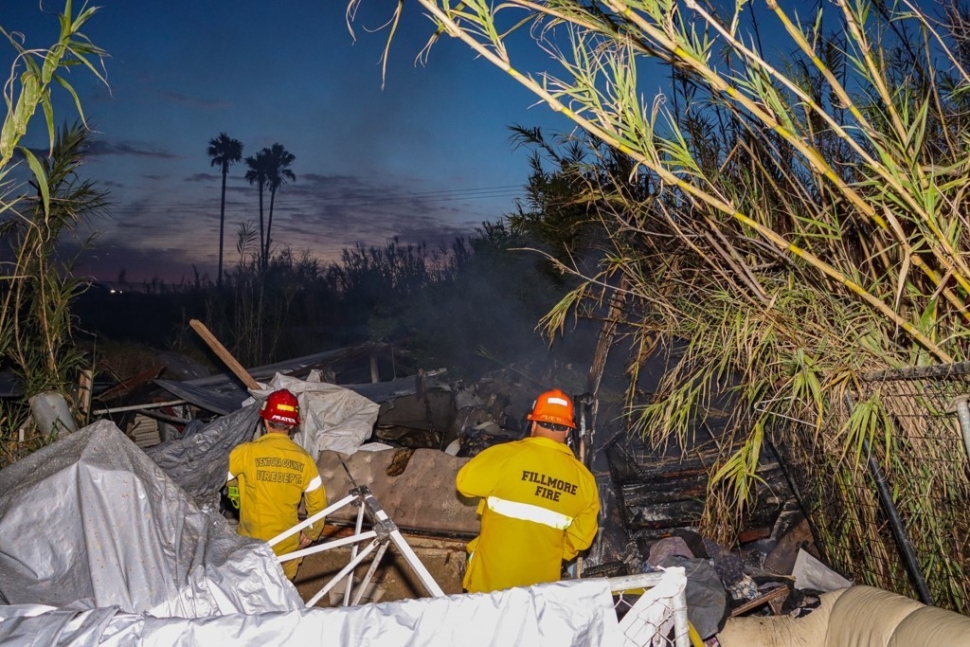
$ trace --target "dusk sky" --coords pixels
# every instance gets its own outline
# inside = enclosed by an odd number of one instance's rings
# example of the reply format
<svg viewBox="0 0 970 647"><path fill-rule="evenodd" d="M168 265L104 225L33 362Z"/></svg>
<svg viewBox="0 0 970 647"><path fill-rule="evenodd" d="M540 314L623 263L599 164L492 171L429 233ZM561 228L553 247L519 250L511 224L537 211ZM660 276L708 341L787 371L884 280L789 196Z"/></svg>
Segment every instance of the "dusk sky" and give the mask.
<svg viewBox="0 0 970 647"><path fill-rule="evenodd" d="M157 277L169 282L193 277L193 266L215 280L218 249L220 174L206 156L207 142L223 131L244 144L244 158L278 142L296 156L291 168L298 179L279 190L273 222L273 246L307 251L323 262L338 260L340 251L359 243L381 246L397 235L402 243L445 244L513 211L529 176L528 150L513 150L508 126L541 127L546 134L571 132L574 124L548 108L506 74L474 56L465 45L446 37L432 48L427 66L415 62L433 27L415 2L406 2L402 23L394 40L384 88L380 60L388 32L379 29L391 16L398 0L363 0L354 26L356 41L346 25L347 0L240 0L230 3L207 0L103 0L84 32L110 55L104 62L109 86L99 85L88 72L77 68L67 75L79 93L94 135L91 156L81 175L110 191L110 217L92 224L99 233L94 252L85 256L77 272L113 282L123 269L131 282ZM54 41L62 0L3 0L0 26L24 33L27 47L47 47ZM225 252L227 268L237 264L237 229L242 222L258 223L258 191L244 181L245 163L232 166L227 193ZM524 34L511 45L529 53L522 71L557 70L555 63ZM647 104L666 86L666 71L653 80L643 67L639 81ZM57 124L74 120L74 113L66 93L55 87ZM36 119L27 146L46 146L44 123ZM780 32L773 20L764 20L761 35L766 47ZM14 48L7 44L0 59L8 70ZM818 3L799 0L793 4L808 11Z"/></svg>
<svg viewBox="0 0 970 647"><path fill-rule="evenodd" d="M387 32L371 33L390 17L397 0L365 0L354 24L356 42L345 25L345 0L239 1L221 4L208 0L159 2L106 0L83 31L111 56L104 61L109 87L98 86L90 74L77 68L69 73L95 133L91 156L81 175L110 191L110 217L92 223L99 234L94 251L78 266L78 273L114 282L123 269L131 282L158 277L168 282L193 277L192 264L214 280L218 248L220 174L206 155L207 142L222 131L244 143L244 158L278 141L296 156L291 168L298 180L279 189L273 223L273 244L305 250L324 261L337 260L340 250L358 243L380 246L396 235L405 243L446 243L512 211L528 177L527 150L512 150L508 125L541 126L547 132L568 132L572 127L508 77L457 42L444 41L433 47L427 66L414 61L431 31L431 23L410 2L394 44L384 88L379 60ZM0 19L3 28L24 33L27 47L46 47L53 41L63 0L6 0ZM227 267L237 263L236 231L242 221L258 222L258 191L244 181L245 163L232 166L227 192L225 253ZM59 125L75 117L65 94L60 91L55 115ZM27 145L44 147L46 134L42 120L35 120ZM10 61L12 48L8 45L0 62Z"/></svg>

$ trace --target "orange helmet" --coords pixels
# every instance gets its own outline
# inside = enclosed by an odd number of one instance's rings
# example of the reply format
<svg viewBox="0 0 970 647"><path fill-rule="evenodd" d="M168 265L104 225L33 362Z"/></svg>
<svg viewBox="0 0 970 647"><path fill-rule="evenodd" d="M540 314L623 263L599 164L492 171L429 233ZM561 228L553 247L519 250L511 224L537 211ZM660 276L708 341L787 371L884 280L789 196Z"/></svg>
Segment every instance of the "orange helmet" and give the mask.
<svg viewBox="0 0 970 647"><path fill-rule="evenodd" d="M300 423L299 412L299 405L296 396L286 389L281 389L271 393L263 403L259 413L260 417L266 420L290 426L295 426Z"/></svg>
<svg viewBox="0 0 970 647"><path fill-rule="evenodd" d="M566 426L570 428L575 428L574 417L574 406L571 398L559 389L554 389L541 394L534 403L532 412L526 418L532 421L543 422Z"/></svg>

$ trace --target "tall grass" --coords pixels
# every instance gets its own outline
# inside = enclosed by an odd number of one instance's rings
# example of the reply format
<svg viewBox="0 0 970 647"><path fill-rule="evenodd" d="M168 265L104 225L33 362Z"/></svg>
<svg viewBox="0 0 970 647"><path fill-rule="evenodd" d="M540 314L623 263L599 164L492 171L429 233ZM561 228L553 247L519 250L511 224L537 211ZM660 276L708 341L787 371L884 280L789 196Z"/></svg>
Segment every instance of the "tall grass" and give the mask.
<svg viewBox="0 0 970 647"><path fill-rule="evenodd" d="M0 135L0 239L6 248L0 268L0 366L11 366L22 378L26 397L50 388L69 396L69 383L81 360L70 343L72 327L69 306L81 286L70 277L69 262L56 260L54 250L59 237L73 231L80 220L97 212L104 204L102 195L89 183L76 177L86 133L82 124L55 132L52 92L56 86L70 95L83 123L84 115L78 95L62 72L69 67L82 67L104 82L99 64L103 54L81 31L97 10L86 5L75 13L71 0L67 0L58 17L60 28L56 41L47 49L26 49L21 35L5 25L0 30L17 53L3 92L6 110ZM5 403L0 411L0 438L4 451L0 461L48 439L30 437L24 446L15 435L26 422L26 410L22 405ZM36 124L35 114L40 107L51 143L46 158L19 143ZM18 158L29 168L31 190L14 178Z"/></svg>
<svg viewBox="0 0 970 647"><path fill-rule="evenodd" d="M407 245L394 238L381 247L360 245L343 250L339 261L324 263L308 254L283 247L270 255L266 268L262 268L251 226L244 225L238 232L237 250L240 254L237 266L226 272L223 289L219 289L207 282L181 292L187 303L191 303L190 293L196 293L204 305L202 314L191 305L185 317L201 317L240 362L252 366L350 344L366 342L401 342L409 337L404 315L417 294L456 272L458 257L443 250L430 249L427 245Z"/></svg>
<svg viewBox="0 0 970 647"><path fill-rule="evenodd" d="M93 182L79 179L76 173L83 160L88 131L78 123L59 131L51 155L40 162L48 186L49 206L45 212L41 196L22 199L11 209L13 217L0 224L0 236L11 245L18 274L4 293L2 306L10 325L6 356L11 361L27 396L49 390L69 394L84 359L73 344L71 303L87 285L72 275L73 258L58 258L57 247L64 237L75 235L79 224L102 213L105 206L105 194L97 189Z"/></svg>
<svg viewBox="0 0 970 647"><path fill-rule="evenodd" d="M175 348L201 359L208 351L188 325L190 319L200 319L243 366L256 366L332 349L367 343L391 343L424 367L444 368L471 376L496 367L479 352L483 348L503 365L545 354L545 343L534 329L536 320L562 295L563 279L533 256L509 248L531 246L536 239L500 223L484 223L480 231L447 247L400 243L396 238L379 247L358 245L344 250L339 261L324 262L308 254L281 247L270 257L266 272L262 270L252 226L243 226L239 232L238 261L224 275L221 289L204 274L175 285L153 280L140 286L129 284L123 295L103 295L111 310L86 299L81 310L82 324L109 339L137 341L156 347Z"/></svg>

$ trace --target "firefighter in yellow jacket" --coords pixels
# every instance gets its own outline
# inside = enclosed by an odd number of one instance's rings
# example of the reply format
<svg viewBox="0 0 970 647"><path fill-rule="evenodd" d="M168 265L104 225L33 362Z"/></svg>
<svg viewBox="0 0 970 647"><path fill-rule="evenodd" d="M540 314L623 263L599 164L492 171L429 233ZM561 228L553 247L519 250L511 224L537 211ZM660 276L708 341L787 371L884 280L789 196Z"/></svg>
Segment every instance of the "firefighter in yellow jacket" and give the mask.
<svg viewBox="0 0 970 647"><path fill-rule="evenodd" d="M480 535L468 544L469 559L463 583L467 592L486 592L559 580L563 561L571 560L591 544L598 527L599 497L594 477L565 444L569 429L574 428L573 402L557 388L540 395L528 417L532 422L529 438L489 447L466 463L457 474L456 487L463 496L481 498L478 508L481 518Z"/></svg>
<svg viewBox="0 0 970 647"><path fill-rule="evenodd" d="M307 513L310 517L326 507L326 495L316 464L305 450L290 439L290 435L300 422L298 400L290 391L283 389L271 393L264 402L259 414L263 421L266 433L253 442L242 443L233 449L229 458L228 480L238 479L240 517L238 531L242 535L268 541L298 523L298 507L303 496ZM282 555L308 546L319 537L325 522L321 519L297 534L292 535L273 546L275 554ZM283 561L282 566L285 574L292 581L302 559Z"/></svg>

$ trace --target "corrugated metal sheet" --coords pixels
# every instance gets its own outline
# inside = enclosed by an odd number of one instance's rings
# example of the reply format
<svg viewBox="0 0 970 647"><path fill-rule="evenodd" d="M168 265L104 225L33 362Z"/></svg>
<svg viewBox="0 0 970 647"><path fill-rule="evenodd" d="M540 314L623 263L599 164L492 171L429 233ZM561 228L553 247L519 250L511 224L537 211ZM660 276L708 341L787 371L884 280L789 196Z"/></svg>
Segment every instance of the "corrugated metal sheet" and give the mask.
<svg viewBox="0 0 970 647"><path fill-rule="evenodd" d="M230 372L188 381L154 380L158 386L196 406L221 415L226 415L237 410L250 395L247 389ZM307 356L247 370L258 381L266 383L277 373L300 377L306 375L312 368L319 368L362 352L362 348L346 348ZM416 394L418 387L417 375L383 382L359 384L339 384L379 404L403 396ZM423 389L430 389L443 386L437 379L444 371L430 371L423 376Z"/></svg>

